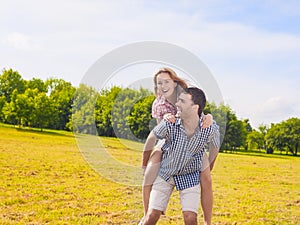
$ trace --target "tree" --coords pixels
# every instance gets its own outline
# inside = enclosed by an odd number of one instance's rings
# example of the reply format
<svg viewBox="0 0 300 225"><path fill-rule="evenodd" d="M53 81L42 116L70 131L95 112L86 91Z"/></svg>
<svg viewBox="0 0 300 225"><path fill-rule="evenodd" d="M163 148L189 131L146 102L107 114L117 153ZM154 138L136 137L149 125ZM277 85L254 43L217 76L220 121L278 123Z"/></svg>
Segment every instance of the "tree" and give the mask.
<svg viewBox="0 0 300 225"><path fill-rule="evenodd" d="M247 145L250 147L248 148L256 149L260 149L267 150L266 139L265 137L268 129L266 125L262 124L260 126L259 124L258 130L252 130L247 136Z"/></svg>
<svg viewBox="0 0 300 225"><path fill-rule="evenodd" d="M283 131L286 143L286 146L289 151L290 152L294 155L297 155L299 147L300 141L300 119L298 118L291 118L281 123L282 128L281 128Z"/></svg>
<svg viewBox="0 0 300 225"><path fill-rule="evenodd" d="M300 142L300 119L298 118L291 118L287 120L277 124L271 124L271 128L267 131L266 138L266 143L268 148L279 150L281 152L286 149L286 154L288 154L288 152L292 153L293 155L297 155L298 153L299 146Z"/></svg>
<svg viewBox="0 0 300 225"><path fill-rule="evenodd" d="M225 136L230 150L235 150L240 147L244 146L246 142L246 131L243 121L235 119L234 119L230 121L229 120L227 132Z"/></svg>
<svg viewBox="0 0 300 225"><path fill-rule="evenodd" d="M73 127L72 128L74 132L92 134L96 134L95 113L95 107L96 101L99 95L99 93L94 89L83 84L80 84L80 85L75 94L72 106L72 122L68 124L69 128Z"/></svg>
<svg viewBox="0 0 300 225"><path fill-rule="evenodd" d="M227 105L222 104L218 107L214 104L210 104L209 107L210 107L208 112L211 112L220 128L221 139L222 140L221 150L230 150L234 149L239 146L239 141L236 140L240 138L241 138L240 133L236 133L238 130L238 126L240 126L241 125L234 121L237 121L237 117L231 108ZM203 112L207 113L206 111Z"/></svg>
<svg viewBox="0 0 300 225"><path fill-rule="evenodd" d="M219 126L221 143L221 151L226 150L234 150L242 147L247 148L246 141L247 134L252 130L251 126L248 119L238 120L236 115L231 108L227 105L221 104L218 106L214 103L208 103L204 110L204 114L211 113Z"/></svg>
<svg viewBox="0 0 300 225"><path fill-rule="evenodd" d="M271 124L271 126L267 133L265 137L266 139L266 144L268 149L274 150L276 149L280 151L281 152L284 150L286 141L284 137L284 134L281 124Z"/></svg>
<svg viewBox="0 0 300 225"><path fill-rule="evenodd" d="M155 120L152 120L151 113L152 104L155 97L154 97L153 93L146 89L141 88L138 90L127 88L123 89L119 87L113 87L109 89L102 90L97 100L96 106L95 117L97 126L98 134L102 136L114 136L139 141L145 139L156 122Z"/></svg>
<svg viewBox="0 0 300 225"><path fill-rule="evenodd" d="M44 81L38 78L32 78L32 79L26 82L26 88L34 89L38 89L38 92L43 92L47 93L47 86Z"/></svg>
<svg viewBox="0 0 300 225"><path fill-rule="evenodd" d="M50 122L49 126L50 126L55 129L65 129L69 130L70 123L72 112L72 107L74 95L77 89L73 87L70 82L67 82L61 79L49 78L51 79L47 79L45 84L47 88L47 93L50 97L50 102L51 100L53 109L52 111L52 119Z"/></svg>
<svg viewBox="0 0 300 225"><path fill-rule="evenodd" d="M227 120L228 113L231 113L231 110L229 106L222 104L221 103L218 107L215 103L212 102L212 103L207 102L206 106L204 109L204 114L210 113L213 115L213 119L215 120L219 127L220 134L221 150L221 151L225 149L225 147L223 146L228 145L224 143L226 132L227 131L228 119Z"/></svg>
<svg viewBox="0 0 300 225"><path fill-rule="evenodd" d="M43 128L47 127L50 123L51 122L54 108L52 106L50 98L47 96L45 92L40 92L42 93L38 93L34 99L34 110L33 123L35 127L39 127L43 132Z"/></svg>
<svg viewBox="0 0 300 225"><path fill-rule="evenodd" d="M256 130L252 130L252 132L250 132L247 136L247 140L248 148L253 149L263 149L265 145L264 144L264 137L262 133Z"/></svg>
<svg viewBox="0 0 300 225"><path fill-rule="evenodd" d="M25 82L17 71L14 71L11 69L7 70L3 70L3 72L1 76L0 77L0 96L5 96L7 102L9 103L11 101L12 95L15 90L18 92L16 93L24 93L25 89Z"/></svg>
<svg viewBox="0 0 300 225"><path fill-rule="evenodd" d="M3 109L6 103L6 99L5 96L0 96L0 121L3 121L4 123L4 118Z"/></svg>
<svg viewBox="0 0 300 225"><path fill-rule="evenodd" d="M156 120L151 118L152 104L155 98L155 96L151 94L151 95L145 97L135 103L130 114L127 118L127 121L129 125L130 129L136 138L141 141L145 141L145 140L150 132L156 124Z"/></svg>
<svg viewBox="0 0 300 225"><path fill-rule="evenodd" d="M244 136L245 140L244 141L244 146L245 150L248 150L248 143L247 139L248 135L252 132L253 128L251 126L249 122L249 119L245 119L241 122L243 122L244 130Z"/></svg>
<svg viewBox="0 0 300 225"><path fill-rule="evenodd" d="M31 124L32 120L32 116L34 108L33 107L34 98L38 91L37 89L31 90L32 89L28 89L24 92L26 93L19 94L17 89L15 89L12 94L11 97L11 101L7 103L4 107L3 112L5 116L6 121L13 124L17 124L20 126Z"/></svg>
<svg viewBox="0 0 300 225"><path fill-rule="evenodd" d="M133 109L135 104L145 97L149 95L148 92L143 89L139 91L132 89L126 88L122 90L121 90L116 97L113 103L112 112L111 111L112 124L114 131L117 137L129 139L134 140L138 140L133 133L128 122L128 119Z"/></svg>
<svg viewBox="0 0 300 225"><path fill-rule="evenodd" d="M98 134L101 136L110 136L114 137L116 136L112 125L112 110L115 100L122 89L119 87L115 86L109 89L105 89L101 91L99 96L96 102L95 111L95 121L97 128Z"/></svg>
<svg viewBox="0 0 300 225"><path fill-rule="evenodd" d="M253 129L250 124L249 121L249 119L245 119L243 120L244 124L247 134L251 132Z"/></svg>

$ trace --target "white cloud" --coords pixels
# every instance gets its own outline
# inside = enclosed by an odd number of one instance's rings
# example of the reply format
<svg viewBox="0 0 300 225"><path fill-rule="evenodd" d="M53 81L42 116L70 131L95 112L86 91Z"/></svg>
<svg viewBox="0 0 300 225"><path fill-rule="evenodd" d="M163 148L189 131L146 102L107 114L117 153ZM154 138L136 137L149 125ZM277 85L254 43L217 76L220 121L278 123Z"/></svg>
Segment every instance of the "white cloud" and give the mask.
<svg viewBox="0 0 300 225"><path fill-rule="evenodd" d="M255 124L255 128L256 127L261 124L264 124L269 125L272 123L278 123L289 118L294 117L300 117L300 105L298 101L297 101L293 98L288 98L280 96L276 96L268 99L261 103L255 108L255 112L252 116L253 120L251 121Z"/></svg>
<svg viewBox="0 0 300 225"><path fill-rule="evenodd" d="M276 117L281 116L285 116L286 114L290 114L294 112L293 106L289 100L290 99L285 99L281 97L273 97L266 100L263 104L259 106L257 113L263 116Z"/></svg>
<svg viewBox="0 0 300 225"><path fill-rule="evenodd" d="M21 50L36 50L38 47L37 43L34 42L33 38L25 34L23 34L18 32L14 32L7 35L6 38L3 38L2 41L4 45L7 45L14 48L14 49Z"/></svg>

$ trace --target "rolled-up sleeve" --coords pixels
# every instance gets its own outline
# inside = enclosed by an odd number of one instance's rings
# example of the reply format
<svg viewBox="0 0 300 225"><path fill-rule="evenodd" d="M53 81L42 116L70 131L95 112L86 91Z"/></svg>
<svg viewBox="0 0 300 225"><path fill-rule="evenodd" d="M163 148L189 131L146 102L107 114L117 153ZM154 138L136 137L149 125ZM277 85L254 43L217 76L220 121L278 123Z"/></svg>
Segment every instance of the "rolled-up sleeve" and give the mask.
<svg viewBox="0 0 300 225"><path fill-rule="evenodd" d="M163 139L166 138L167 132L167 128L166 121L164 120L162 120L153 130L154 135L159 139Z"/></svg>

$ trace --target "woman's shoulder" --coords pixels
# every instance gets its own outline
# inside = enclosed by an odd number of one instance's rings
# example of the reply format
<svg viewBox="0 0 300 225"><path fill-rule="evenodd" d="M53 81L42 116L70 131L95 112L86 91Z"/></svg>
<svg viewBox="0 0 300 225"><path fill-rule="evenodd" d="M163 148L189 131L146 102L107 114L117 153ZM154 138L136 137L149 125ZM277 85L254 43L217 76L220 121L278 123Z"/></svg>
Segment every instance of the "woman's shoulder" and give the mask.
<svg viewBox="0 0 300 225"><path fill-rule="evenodd" d="M165 104L165 98L161 97L162 96L157 96L153 102L153 105L161 105Z"/></svg>

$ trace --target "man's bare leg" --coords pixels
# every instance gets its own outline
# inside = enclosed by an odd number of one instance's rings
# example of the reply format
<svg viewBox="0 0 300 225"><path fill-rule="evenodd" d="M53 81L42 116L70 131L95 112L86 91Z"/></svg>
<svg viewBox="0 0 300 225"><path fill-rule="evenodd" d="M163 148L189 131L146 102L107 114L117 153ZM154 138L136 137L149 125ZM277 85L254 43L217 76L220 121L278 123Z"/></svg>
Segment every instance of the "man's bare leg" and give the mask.
<svg viewBox="0 0 300 225"><path fill-rule="evenodd" d="M193 212L189 211L184 211L183 213L184 221L185 225L197 225L197 214Z"/></svg>
<svg viewBox="0 0 300 225"><path fill-rule="evenodd" d="M150 209L152 210L148 211L145 217L145 219L143 223L143 225L155 225L159 219L161 214L162 214L162 212L158 210L154 209Z"/></svg>

